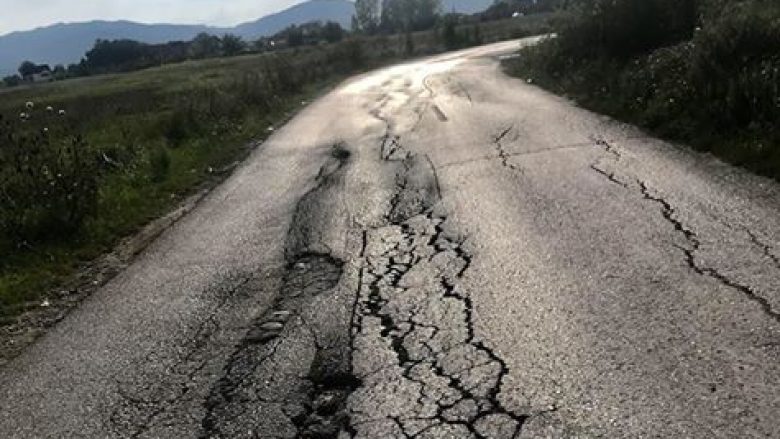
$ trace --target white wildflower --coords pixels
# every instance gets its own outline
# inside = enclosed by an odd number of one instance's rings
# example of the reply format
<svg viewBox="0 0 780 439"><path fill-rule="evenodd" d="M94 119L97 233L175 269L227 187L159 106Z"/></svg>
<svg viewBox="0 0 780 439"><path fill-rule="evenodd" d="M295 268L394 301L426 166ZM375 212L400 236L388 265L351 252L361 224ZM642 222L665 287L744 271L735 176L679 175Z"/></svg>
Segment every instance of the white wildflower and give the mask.
<svg viewBox="0 0 780 439"><path fill-rule="evenodd" d="M47 106L46 109L47 112L51 112L50 113L54 111L54 108L51 106Z"/></svg>
<svg viewBox="0 0 780 439"><path fill-rule="evenodd" d="M26 107L28 110L32 110L34 107L34 103L32 101L28 101L27 103L26 101Z"/></svg>
<svg viewBox="0 0 780 439"><path fill-rule="evenodd" d="M66 111L64 109L60 109L62 110L59 110L58 114L61 116L65 116L66 115Z"/></svg>

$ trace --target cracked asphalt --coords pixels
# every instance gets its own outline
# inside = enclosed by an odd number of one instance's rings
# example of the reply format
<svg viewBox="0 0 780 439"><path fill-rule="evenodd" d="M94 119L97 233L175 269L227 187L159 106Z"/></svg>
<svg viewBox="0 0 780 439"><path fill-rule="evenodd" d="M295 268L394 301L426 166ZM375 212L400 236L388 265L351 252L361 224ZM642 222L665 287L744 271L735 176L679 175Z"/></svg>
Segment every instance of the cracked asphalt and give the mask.
<svg viewBox="0 0 780 439"><path fill-rule="evenodd" d="M352 78L307 108L272 137L188 215L163 234L126 269L0 371L0 437L13 438L777 438L780 431L780 185L592 113L501 72L498 58L534 41L530 39L492 45L411 62Z"/></svg>

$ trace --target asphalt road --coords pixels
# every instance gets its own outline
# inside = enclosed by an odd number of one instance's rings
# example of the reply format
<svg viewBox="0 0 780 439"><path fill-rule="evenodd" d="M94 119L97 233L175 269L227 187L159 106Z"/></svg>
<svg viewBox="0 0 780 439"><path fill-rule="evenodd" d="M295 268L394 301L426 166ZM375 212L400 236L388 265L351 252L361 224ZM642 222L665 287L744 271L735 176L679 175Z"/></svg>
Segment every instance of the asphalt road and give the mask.
<svg viewBox="0 0 780 439"><path fill-rule="evenodd" d="M780 428L780 186L697 153L659 141L501 73L497 58L526 43L508 42L413 62L353 78L310 106L277 133L189 215L169 229L128 268L0 372L0 438L292 438L296 437L371 438L777 438Z"/></svg>

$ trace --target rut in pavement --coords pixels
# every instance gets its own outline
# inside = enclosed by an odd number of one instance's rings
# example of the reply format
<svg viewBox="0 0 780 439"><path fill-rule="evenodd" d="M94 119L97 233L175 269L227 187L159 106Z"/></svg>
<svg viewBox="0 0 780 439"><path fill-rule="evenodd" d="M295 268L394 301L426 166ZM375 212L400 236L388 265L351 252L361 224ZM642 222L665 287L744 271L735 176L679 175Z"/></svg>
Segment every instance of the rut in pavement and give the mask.
<svg viewBox="0 0 780 439"><path fill-rule="evenodd" d="M317 340L303 352L297 352L310 359L308 372L302 377L296 375L288 363L290 354L295 355L301 343L292 343L280 337L287 326L300 329L309 323L296 320L303 314L305 306L319 295L326 294L335 288L342 274L341 263L325 255L305 255L289 266L276 306L257 319L231 358L222 378L218 381L206 403L207 413L203 420L202 437L262 437L266 431L270 406L277 406L292 423L281 427L280 437L319 437L330 432L334 434L347 423L344 408L348 394L359 384L351 375L348 357L340 358L341 352L319 344Z"/></svg>
<svg viewBox="0 0 780 439"><path fill-rule="evenodd" d="M330 210L334 204L335 194L341 192L345 170L351 154L338 144L316 178L317 185L298 202L286 243L286 254L289 264L274 306L255 320L227 363L222 376L212 388L206 403L200 437L205 438L244 438L267 437L290 438L334 438L349 427L346 409L347 396L360 384L352 375L349 333L353 295L340 293L339 285L343 274L343 263L329 252L327 233L338 219Z"/></svg>
<svg viewBox="0 0 780 439"><path fill-rule="evenodd" d="M399 166L396 189L386 216L386 225L365 231L363 258L353 322L354 373L362 382L349 399L351 438L406 437L510 438L518 436L527 416L505 409L500 400L501 385L509 371L503 359L475 336L473 304L469 294L460 288L460 281L471 265L472 257L464 246L464 239L447 232L447 218L433 214L441 192L433 162L405 150L397 136L387 135L381 146L381 158Z"/></svg>

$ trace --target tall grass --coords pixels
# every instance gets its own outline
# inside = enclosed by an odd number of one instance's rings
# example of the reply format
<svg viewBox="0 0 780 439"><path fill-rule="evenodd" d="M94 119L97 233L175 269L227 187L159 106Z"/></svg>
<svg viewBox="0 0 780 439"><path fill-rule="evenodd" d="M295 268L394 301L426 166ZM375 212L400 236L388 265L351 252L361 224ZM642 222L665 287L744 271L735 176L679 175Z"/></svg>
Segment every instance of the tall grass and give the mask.
<svg viewBox="0 0 780 439"><path fill-rule="evenodd" d="M131 74L84 79L44 88L4 93L0 110L0 308L0 315L13 315L81 263L90 260L176 202L244 154L248 140L258 137L322 83L362 66L361 49L347 45L303 51L296 54L258 56L182 64Z"/></svg>
<svg viewBox="0 0 780 439"><path fill-rule="evenodd" d="M0 234L3 238L4 247L14 246L19 247L28 246L33 242L49 239L61 234L76 231L84 219L95 211L98 176L100 172L99 162L93 151L86 150L83 138L61 121L66 117L50 107L44 112L36 110L31 101L16 121L0 119L0 134L4 137L3 146L0 150L0 188Z"/></svg>
<svg viewBox="0 0 780 439"><path fill-rule="evenodd" d="M770 0L741 0L733 1L709 0L584 0L562 14L559 37L523 52L522 59L511 64L510 70L520 76L533 78L537 83L574 98L585 106L638 124L671 139L686 142L703 151L710 151L731 162L780 180L780 3Z"/></svg>

